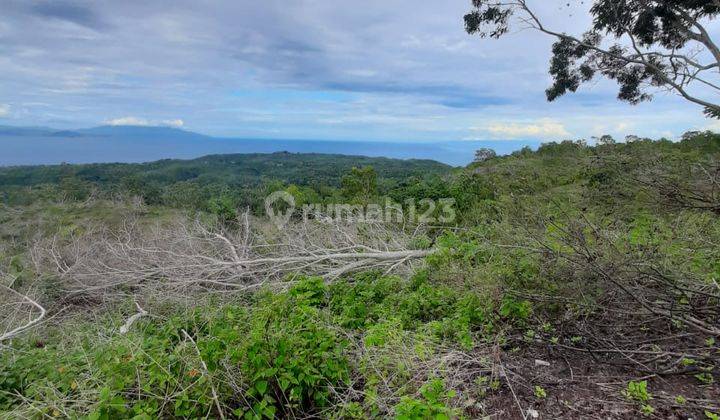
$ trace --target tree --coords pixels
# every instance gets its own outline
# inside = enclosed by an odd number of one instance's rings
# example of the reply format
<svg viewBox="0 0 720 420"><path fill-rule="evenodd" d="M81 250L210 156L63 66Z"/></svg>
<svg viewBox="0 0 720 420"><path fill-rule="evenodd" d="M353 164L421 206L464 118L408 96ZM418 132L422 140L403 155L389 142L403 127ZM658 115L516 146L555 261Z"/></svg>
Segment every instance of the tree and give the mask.
<svg viewBox="0 0 720 420"><path fill-rule="evenodd" d="M475 152L475 157L474 162L483 162L496 157L496 153L493 149L485 148L481 148Z"/></svg>
<svg viewBox="0 0 720 420"><path fill-rule="evenodd" d="M229 195L223 195L216 197L212 197L207 204L209 212L217 216L221 223L233 226L237 223L238 218L238 214L234 199Z"/></svg>
<svg viewBox="0 0 720 420"><path fill-rule="evenodd" d="M361 168L353 167L349 173L343 177L341 182L344 195L349 198L357 199L366 204L377 192L377 174L373 167L369 166Z"/></svg>
<svg viewBox="0 0 720 420"><path fill-rule="evenodd" d="M682 134L681 139L683 141L687 141L696 137L702 134L700 131L689 131Z"/></svg>
<svg viewBox="0 0 720 420"><path fill-rule="evenodd" d="M611 145L616 143L615 139L610 135L606 134L607 135L602 135L597 141L598 146L599 145Z"/></svg>
<svg viewBox="0 0 720 420"><path fill-rule="evenodd" d="M618 99L634 104L653 99L651 91L659 89L674 92L689 101L703 107L708 116L720 119L720 104L714 102L720 92L720 49L708 32L707 23L720 14L720 0L594 0L590 9L594 23L584 35L576 36L551 29L543 24L536 10L530 7L526 0L472 0L473 10L464 16L466 32L484 37L498 38L508 33L512 18L516 17L520 23L557 39L552 48L552 57L549 71L554 80L552 86L546 90L547 100L552 101L569 92L575 92L582 83L590 82L598 73L619 83Z"/></svg>

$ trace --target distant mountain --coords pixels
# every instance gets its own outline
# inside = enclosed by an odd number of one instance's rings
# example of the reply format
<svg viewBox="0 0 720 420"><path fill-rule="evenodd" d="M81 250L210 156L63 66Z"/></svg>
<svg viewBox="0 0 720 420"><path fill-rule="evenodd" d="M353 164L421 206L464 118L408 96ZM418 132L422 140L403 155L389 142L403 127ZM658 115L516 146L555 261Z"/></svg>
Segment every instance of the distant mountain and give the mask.
<svg viewBox="0 0 720 420"><path fill-rule="evenodd" d="M170 127L142 126L114 126L108 125L84 129L70 130L60 130L44 127L26 127L0 126L0 136L30 137L35 136L46 137L114 137L119 138L123 137L128 138L158 138L207 139L212 137L188 131Z"/></svg>
<svg viewBox="0 0 720 420"><path fill-rule="evenodd" d="M44 127L26 127L4 126L0 126L0 136L16 136L20 137L31 136L46 136L51 134L56 131L52 129Z"/></svg>
<svg viewBox="0 0 720 420"><path fill-rule="evenodd" d="M18 127L0 126L0 166L39 165L66 163L107 163L111 162L134 163L154 161L164 159L191 159L207 155L242 153L269 153L278 152L330 154L353 156L384 157L399 159L428 159L455 166L466 165L473 160L475 150L482 148L493 148L499 155L508 154L525 146L538 148L540 141L471 141L413 142L347 141L219 138L170 127L128 126L103 126L84 129L64 130L42 127Z"/></svg>
<svg viewBox="0 0 720 420"><path fill-rule="evenodd" d="M82 137L86 135L82 133L77 131L65 130L61 130L63 131L55 131L50 133L49 136L54 137Z"/></svg>
<svg viewBox="0 0 720 420"><path fill-rule="evenodd" d="M169 127L147 126L117 126L108 125L85 129L76 131L84 135L134 138L183 139L210 139L211 137L196 133L180 129Z"/></svg>

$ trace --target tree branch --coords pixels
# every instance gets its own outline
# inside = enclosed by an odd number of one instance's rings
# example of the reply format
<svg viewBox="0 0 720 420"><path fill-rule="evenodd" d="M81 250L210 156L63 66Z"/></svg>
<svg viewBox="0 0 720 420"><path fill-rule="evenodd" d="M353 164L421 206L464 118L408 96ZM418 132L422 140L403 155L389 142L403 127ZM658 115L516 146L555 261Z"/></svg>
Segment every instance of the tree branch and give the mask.
<svg viewBox="0 0 720 420"><path fill-rule="evenodd" d="M35 301L28 296L20 293L11 288L4 285L0 285L3 288L20 297L25 301L29 303L40 311L39 315L24 325L7 332L0 336L0 342L11 339L33 327L45 318L46 312L45 308Z"/></svg>

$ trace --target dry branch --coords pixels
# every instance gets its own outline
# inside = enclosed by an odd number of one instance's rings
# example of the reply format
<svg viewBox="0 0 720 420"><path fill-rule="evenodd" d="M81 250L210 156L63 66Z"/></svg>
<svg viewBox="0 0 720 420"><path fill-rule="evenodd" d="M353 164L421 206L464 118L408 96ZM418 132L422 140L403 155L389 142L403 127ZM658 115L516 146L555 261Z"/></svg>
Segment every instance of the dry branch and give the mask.
<svg viewBox="0 0 720 420"><path fill-rule="evenodd" d="M138 312L127 319L125 323L120 329L120 334L124 334L128 333L133 324L139 319L144 316L149 314L136 302L135 302Z"/></svg>
<svg viewBox="0 0 720 420"><path fill-rule="evenodd" d="M288 225L281 230L243 214L237 229L228 229L222 226L209 226L197 220L177 220L171 225L140 226L136 219L127 219L118 230L98 229L65 243L52 239L36 243L31 253L38 272L49 272L60 278L69 296L96 296L105 299L119 298L146 293L161 297L179 296L188 299L194 295L193 290L221 289L227 291L242 291L265 286L285 287L288 275L317 275L331 281L354 272L378 268L388 273L402 269L412 262L430 255L433 251L411 249L409 245L415 235L422 235L422 229L407 232L381 224L310 221Z"/></svg>
<svg viewBox="0 0 720 420"><path fill-rule="evenodd" d="M8 340L13 338L37 325L39 323L45 318L46 313L46 309L30 297L4 285L0 285L4 289L21 298L25 302L29 303L39 311L38 315L23 325L9 331L1 335L0 336L0 342Z"/></svg>

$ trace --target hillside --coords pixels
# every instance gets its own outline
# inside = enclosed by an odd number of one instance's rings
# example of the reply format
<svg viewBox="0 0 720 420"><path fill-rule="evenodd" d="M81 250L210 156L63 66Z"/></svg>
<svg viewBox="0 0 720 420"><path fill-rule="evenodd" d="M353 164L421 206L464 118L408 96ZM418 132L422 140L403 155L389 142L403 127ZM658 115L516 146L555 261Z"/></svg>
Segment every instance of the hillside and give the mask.
<svg viewBox="0 0 720 420"><path fill-rule="evenodd" d="M11 418L37 415L102 418L211 417L240 418L639 418L714 418L720 410L720 346L720 134L695 133L678 142L647 140L590 147L580 142L553 143L453 169L435 163L287 154L209 157L187 162L163 161L149 164L11 168L0 170L4 190L16 188L36 198L1 208L0 266L5 300L0 355L0 412ZM457 218L441 223L419 223L406 212L402 220L291 219L283 227L270 222L256 202L248 211L224 199L248 193L260 201L269 191L285 191L302 203L351 203L359 206L427 199L452 198ZM185 205L189 189L169 200L169 192L180 185L209 183L223 185L204 200ZM125 177L158 185L159 195L135 194ZM77 185L88 185L97 192L73 195Z"/></svg>
<svg viewBox="0 0 720 420"><path fill-rule="evenodd" d="M401 183L417 179L429 179L450 173L451 167L437 162L426 160L404 160L338 155L316 154L298 154L285 152L269 154L240 154L208 156L191 160L165 160L141 164L103 164L65 165L0 168L0 192L6 203L11 205L16 202L29 203L35 199L43 199L48 196L84 198L94 194L105 197L115 194L136 195L141 197L148 203L203 209L207 201L218 195L231 196L235 207L256 205L261 197L255 197L281 185L291 184L314 189L319 193L340 187L341 178L354 167L371 166L377 174L382 189L387 190Z"/></svg>

